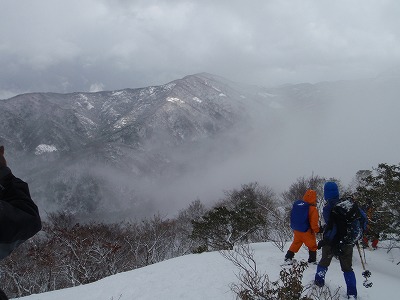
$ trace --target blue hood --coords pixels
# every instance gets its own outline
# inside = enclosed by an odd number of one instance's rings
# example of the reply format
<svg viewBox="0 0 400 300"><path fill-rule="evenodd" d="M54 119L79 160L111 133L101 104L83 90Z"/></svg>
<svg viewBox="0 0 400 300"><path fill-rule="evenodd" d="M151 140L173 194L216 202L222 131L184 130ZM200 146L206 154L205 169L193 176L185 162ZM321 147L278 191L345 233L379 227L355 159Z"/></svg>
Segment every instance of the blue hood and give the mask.
<svg viewBox="0 0 400 300"><path fill-rule="evenodd" d="M330 204L334 204L332 203L337 201L334 201L339 199L339 192L337 184L335 182L329 181L331 182L326 182L324 186L324 196L325 200L329 202Z"/></svg>

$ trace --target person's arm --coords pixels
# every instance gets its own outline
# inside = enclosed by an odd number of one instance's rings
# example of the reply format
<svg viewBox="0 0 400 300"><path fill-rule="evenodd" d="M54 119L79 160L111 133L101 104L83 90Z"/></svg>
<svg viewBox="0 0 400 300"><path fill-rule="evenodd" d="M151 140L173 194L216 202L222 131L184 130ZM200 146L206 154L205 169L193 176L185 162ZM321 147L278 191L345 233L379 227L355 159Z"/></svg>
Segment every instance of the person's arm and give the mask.
<svg viewBox="0 0 400 300"><path fill-rule="evenodd" d="M4 147L0 145L0 259L1 259L9 255L13 249L14 249L23 242L34 235L41 230L41 221L38 208L31 198L28 185L27 183L18 178L13 175L4 157Z"/></svg>
<svg viewBox="0 0 400 300"><path fill-rule="evenodd" d="M310 226L312 230L314 233L318 233L320 232L319 223L319 216L318 211L316 207L316 206L311 205L309 211L309 218Z"/></svg>

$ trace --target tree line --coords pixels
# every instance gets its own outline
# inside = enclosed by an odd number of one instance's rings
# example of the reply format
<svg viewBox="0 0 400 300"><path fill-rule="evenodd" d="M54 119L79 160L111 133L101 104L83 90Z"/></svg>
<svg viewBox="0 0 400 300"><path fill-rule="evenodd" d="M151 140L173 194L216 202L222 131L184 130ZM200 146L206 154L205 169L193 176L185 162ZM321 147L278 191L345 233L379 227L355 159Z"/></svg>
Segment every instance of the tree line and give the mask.
<svg viewBox="0 0 400 300"><path fill-rule="evenodd" d="M323 204L323 186L326 181L335 179L312 176L299 178L285 192L278 196L270 188L254 183L244 184L240 188L225 192L225 196L211 207L207 207L198 199L191 203L173 218L166 218L159 214L141 220L117 223L81 222L72 215L62 212L50 214L43 223L43 231L22 245L0 264L0 276L3 290L12 298L90 283L111 275L131 270L187 254L219 250L232 250L234 245L269 241L273 243L282 251L289 240L293 239L289 221L290 208L294 200L301 199L307 189L311 188L316 190L319 196L318 207L321 211ZM390 239L390 248L399 247L400 214L400 165L380 164L377 168L357 172L354 183L348 187L344 187L338 182L343 195L350 194L363 206L372 203L380 221L371 224L375 230L379 230L381 238Z"/></svg>

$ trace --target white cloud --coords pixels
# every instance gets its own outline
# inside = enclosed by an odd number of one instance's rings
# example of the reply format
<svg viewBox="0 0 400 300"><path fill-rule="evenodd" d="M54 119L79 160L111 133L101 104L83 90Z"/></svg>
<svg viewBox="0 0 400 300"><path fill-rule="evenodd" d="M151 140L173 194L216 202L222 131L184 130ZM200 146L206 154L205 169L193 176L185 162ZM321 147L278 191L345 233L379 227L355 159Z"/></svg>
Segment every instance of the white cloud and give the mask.
<svg viewBox="0 0 400 300"><path fill-rule="evenodd" d="M25 91L81 91L86 89L89 82L101 82L111 90L162 84L186 75L204 71L221 75L236 81L266 85L372 77L387 69L400 59L400 22L395 12L400 6L399 1L391 0L382 2L368 1L318 1L306 0L299 2L286 0L260 1L187 1L177 0L127 1L93 0L83 1L39 0L34 2L25 0L21 1L6 1L0 13L0 62L3 69L0 78L0 89L11 90L10 86ZM66 88L64 82L70 83Z"/></svg>
<svg viewBox="0 0 400 300"><path fill-rule="evenodd" d="M16 93L11 92L13 91L4 90L0 90L0 100L2 100L10 98L16 95Z"/></svg>
<svg viewBox="0 0 400 300"><path fill-rule="evenodd" d="M89 91L92 92L96 92L103 91L104 89L104 84L100 83L94 83L90 85L90 87Z"/></svg>

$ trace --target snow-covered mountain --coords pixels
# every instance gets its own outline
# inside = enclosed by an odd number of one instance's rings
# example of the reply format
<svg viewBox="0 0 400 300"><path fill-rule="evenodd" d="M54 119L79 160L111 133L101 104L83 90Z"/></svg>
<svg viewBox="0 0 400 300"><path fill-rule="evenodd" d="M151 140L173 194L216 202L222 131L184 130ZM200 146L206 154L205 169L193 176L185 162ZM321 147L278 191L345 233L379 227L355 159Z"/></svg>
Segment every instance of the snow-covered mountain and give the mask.
<svg viewBox="0 0 400 300"><path fill-rule="evenodd" d="M291 180L319 169L307 169L290 161L289 157L308 164L322 153L315 148L337 138L346 143L366 127L362 114L387 115L386 107L397 103L399 77L381 78L363 81L289 85L272 88L244 85L210 74L202 73L184 77L164 85L104 92L63 94L45 93L23 94L0 102L0 144L5 144L7 159L15 174L29 181L33 196L42 211L49 212L60 209L99 216L112 215L116 218L147 215L158 211L170 213L199 197L206 201L215 201L216 195L225 189L255 180L270 178ZM368 169L375 162L370 160L368 166L360 166ZM328 171L324 164L319 164L323 170ZM290 172L290 179L282 172ZM376 103L384 110L376 109ZM398 127L396 121L390 127ZM349 124L338 124L344 120Z"/></svg>
<svg viewBox="0 0 400 300"><path fill-rule="evenodd" d="M232 83L209 74L197 74L159 86L106 92L62 94L46 93L23 94L0 102L0 143L6 146L10 164L26 178L34 183L33 193L43 207L50 211L60 208L83 213L97 211L108 210L114 206L107 203L111 200L130 197L128 202L132 204L140 202L138 192L138 181L148 177L150 181L167 173L171 176L182 173L188 161L196 158L189 154L195 152L199 155L206 155L206 151L198 151L207 140L228 138L227 133L244 124L244 120L249 117L246 108L248 100L265 99L252 91L238 88ZM182 155L186 156L186 160L181 160Z"/></svg>
<svg viewBox="0 0 400 300"><path fill-rule="evenodd" d="M47 146L54 147L60 152L74 152L94 144L103 143L118 143L137 148L143 147L147 139L162 133L168 133L167 144L176 144L186 139L195 140L208 135L232 124L239 108L239 96L232 90L222 92L220 83L203 76L187 76L189 77L160 86L109 92L61 94L46 93L24 94L1 102L2 116L2 142L8 144L14 149L30 153Z"/></svg>
<svg viewBox="0 0 400 300"><path fill-rule="evenodd" d="M18 298L25 300L65 300L69 299L96 300L102 299L137 300L177 300L182 299L205 300L228 300L235 299L235 294L230 290L231 283L239 284L238 275L239 269L217 252L192 254L168 260L142 268L127 272L114 275L96 282L71 288ZM371 273L370 281L373 285L369 288L363 287L363 267L356 247L353 254L353 268L356 274L358 294L358 299L365 300L387 299L391 300L398 299L400 291L399 279L400 275L398 263L400 256L398 249L393 249L388 254L385 248L373 251L365 250L366 267ZM259 243L249 245L254 252L254 257L259 274L267 274L270 281L278 280L284 255L280 250L271 243ZM337 298L325 298L329 299L347 299L344 277L337 259L333 259L326 277L326 283L332 293L339 289ZM309 286L313 280L317 265L311 265L304 271L303 286ZM307 248L302 248L296 256L299 260L308 258ZM304 294L308 293L311 289L305 289Z"/></svg>

